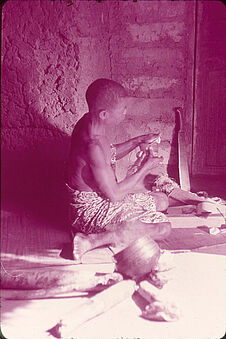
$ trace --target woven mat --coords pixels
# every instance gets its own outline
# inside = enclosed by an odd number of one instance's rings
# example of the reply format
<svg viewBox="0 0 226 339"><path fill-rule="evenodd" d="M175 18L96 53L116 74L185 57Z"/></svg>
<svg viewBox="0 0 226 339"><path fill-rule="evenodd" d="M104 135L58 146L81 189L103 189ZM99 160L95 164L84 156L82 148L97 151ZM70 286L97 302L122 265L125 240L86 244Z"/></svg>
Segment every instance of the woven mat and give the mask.
<svg viewBox="0 0 226 339"><path fill-rule="evenodd" d="M21 215L3 211L1 217L1 261L3 270L14 270L36 268L46 266L61 266L76 265L75 261L62 258L60 255L62 248L65 244L70 242L70 235L68 230L58 228L48 224L44 225L39 221L30 215L21 214ZM107 263L112 263L112 253L108 247L86 253L83 258L84 264Z"/></svg>
<svg viewBox="0 0 226 339"><path fill-rule="evenodd" d="M221 244L226 244L226 233L220 233L216 235L210 235L207 231L200 228L176 228L171 230L171 233L168 238L164 240L159 242L159 244L162 249L173 250L190 250L197 249L203 247L215 246Z"/></svg>
<svg viewBox="0 0 226 339"><path fill-rule="evenodd" d="M74 261L60 257L61 250L64 244L70 242L70 236L68 231L64 229L55 228L51 225L44 225L39 222L30 215L21 215L3 212L1 218L1 260L2 264L6 270L12 270L47 266L66 265L76 265ZM187 249L191 250L208 246L214 246L226 243L226 234L211 235L199 228L179 228L173 229L169 237L159 243L161 249L176 250L182 250ZM83 256L83 263L88 264L101 264L112 263L112 253L108 247L103 248L99 248L89 252Z"/></svg>

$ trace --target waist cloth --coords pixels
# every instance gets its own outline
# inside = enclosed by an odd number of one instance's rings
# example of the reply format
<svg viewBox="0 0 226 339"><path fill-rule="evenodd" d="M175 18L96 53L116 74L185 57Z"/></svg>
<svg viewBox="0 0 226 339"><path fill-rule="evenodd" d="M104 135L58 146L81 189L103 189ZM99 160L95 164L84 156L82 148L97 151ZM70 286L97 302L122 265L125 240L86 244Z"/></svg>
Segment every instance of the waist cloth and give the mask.
<svg viewBox="0 0 226 339"><path fill-rule="evenodd" d="M158 223L167 222L168 220L165 215L161 212L156 211L156 204L151 191L127 194L122 201L112 202L100 193L75 190L66 184L69 196L69 216L71 225L75 231L84 233L86 234L103 232L107 230L113 230L114 224L119 224L125 222L138 220L144 223ZM167 177L167 178L159 180L159 191L164 192L167 194L174 188L178 186L173 180Z"/></svg>

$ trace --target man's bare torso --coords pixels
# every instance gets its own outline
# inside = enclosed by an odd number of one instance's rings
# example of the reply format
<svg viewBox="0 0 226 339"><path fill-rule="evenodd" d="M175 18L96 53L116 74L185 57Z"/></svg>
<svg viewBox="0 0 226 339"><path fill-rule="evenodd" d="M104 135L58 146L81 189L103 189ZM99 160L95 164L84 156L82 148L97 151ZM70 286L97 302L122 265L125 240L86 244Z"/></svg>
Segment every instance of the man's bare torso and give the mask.
<svg viewBox="0 0 226 339"><path fill-rule="evenodd" d="M70 186L75 189L82 191L94 191L98 192L98 188L89 164L90 160L87 154L87 149L90 144L94 142L98 144L101 148L104 153L106 162L107 164L111 164L111 149L109 140L105 136L96 134L93 130L92 125L92 121L90 117L89 113L87 113L79 120L74 129L72 134L71 143L71 147L68 161L67 172L67 181Z"/></svg>

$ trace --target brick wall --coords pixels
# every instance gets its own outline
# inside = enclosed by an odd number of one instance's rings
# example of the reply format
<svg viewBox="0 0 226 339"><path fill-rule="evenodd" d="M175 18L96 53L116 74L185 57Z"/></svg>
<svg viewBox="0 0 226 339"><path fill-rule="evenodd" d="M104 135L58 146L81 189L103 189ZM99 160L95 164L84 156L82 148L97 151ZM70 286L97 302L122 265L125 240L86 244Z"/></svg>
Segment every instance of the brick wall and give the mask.
<svg viewBox="0 0 226 339"><path fill-rule="evenodd" d="M194 47L194 1L140 1L136 2L128 1L110 2L109 10L111 19L110 24L111 70L112 78L122 83L133 97L131 101L130 112L128 119L117 131L117 140L150 131L156 132L161 131L162 140L161 151L165 159L165 163L176 164L176 149L172 144L175 116L174 107L181 106L185 112L186 118L185 126L187 133L188 152L191 152L192 90L193 59ZM126 172L123 169L130 160L126 158L120 170L120 177ZM135 159L134 153L131 160Z"/></svg>

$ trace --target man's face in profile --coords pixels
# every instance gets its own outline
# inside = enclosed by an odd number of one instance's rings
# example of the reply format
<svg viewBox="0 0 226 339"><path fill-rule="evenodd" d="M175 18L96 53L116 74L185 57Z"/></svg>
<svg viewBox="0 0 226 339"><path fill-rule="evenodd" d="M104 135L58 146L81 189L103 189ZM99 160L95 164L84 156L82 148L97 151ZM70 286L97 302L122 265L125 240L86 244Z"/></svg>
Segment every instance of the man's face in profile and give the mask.
<svg viewBox="0 0 226 339"><path fill-rule="evenodd" d="M127 98L120 98L118 103L111 109L108 111L109 115L108 120L109 124L117 125L124 120L127 113Z"/></svg>

